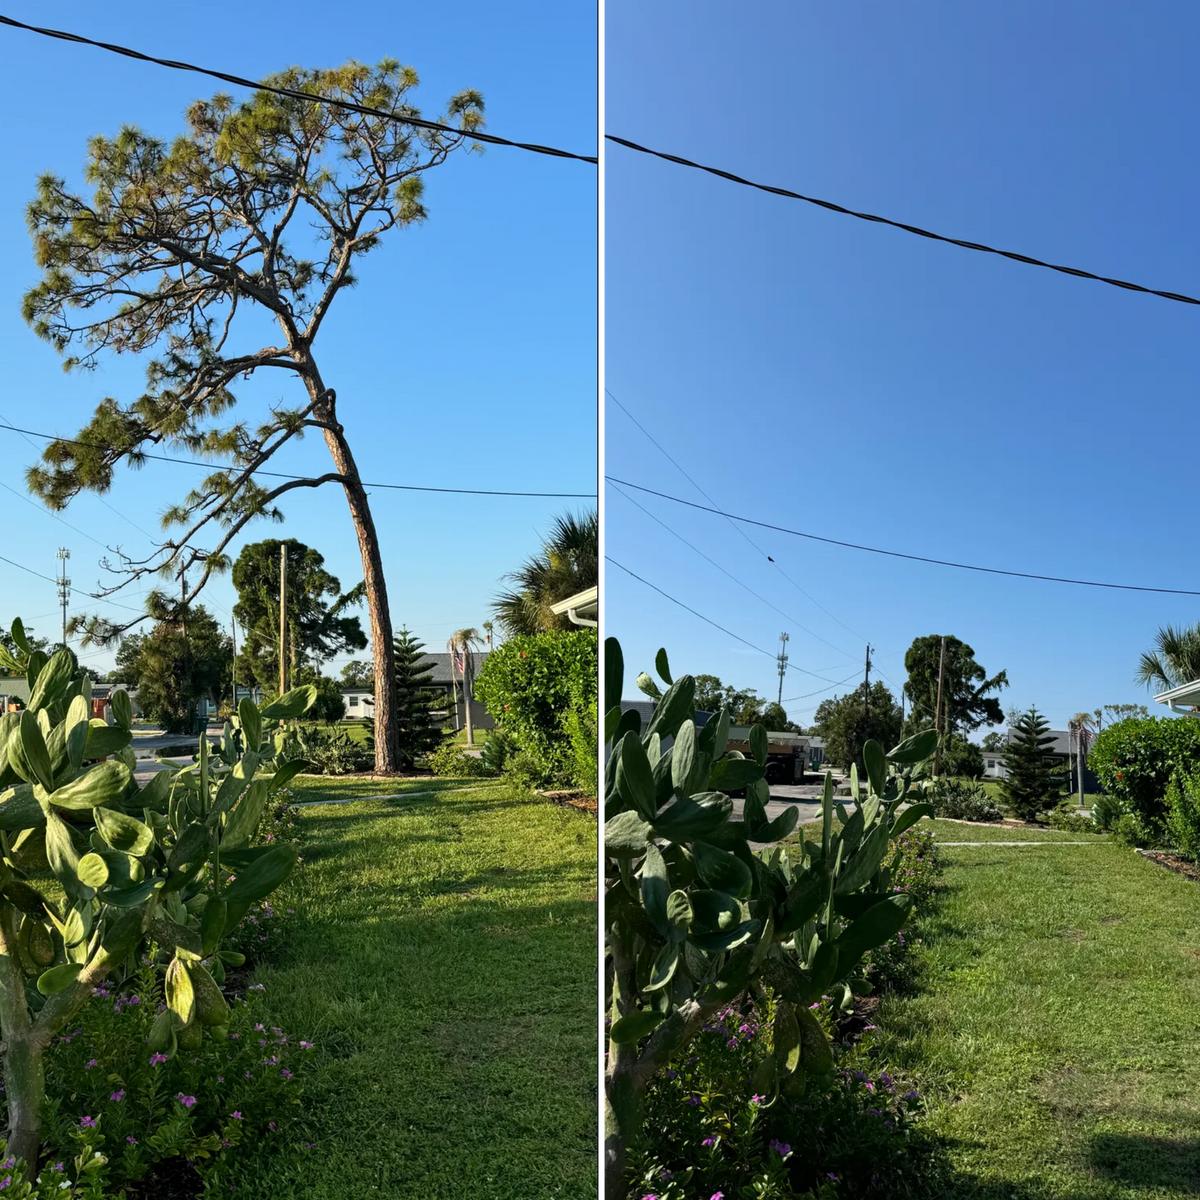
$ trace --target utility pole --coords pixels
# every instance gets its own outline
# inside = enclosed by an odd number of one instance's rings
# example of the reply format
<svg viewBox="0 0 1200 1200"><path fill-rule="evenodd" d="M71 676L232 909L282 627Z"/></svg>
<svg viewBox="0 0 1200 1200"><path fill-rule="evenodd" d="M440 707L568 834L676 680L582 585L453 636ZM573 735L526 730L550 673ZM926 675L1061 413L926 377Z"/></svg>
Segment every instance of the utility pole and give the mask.
<svg viewBox="0 0 1200 1200"><path fill-rule="evenodd" d="M70 549L59 547L56 556L61 564L57 583L58 595L62 613L62 644L65 649L67 643L67 611L71 581L66 575L66 563L70 556Z"/></svg>
<svg viewBox="0 0 1200 1200"><path fill-rule="evenodd" d="M236 640L236 618L231 616L232 648L232 660L231 664L232 680L232 711L236 713L238 705L237 691L236 670L237 647Z"/></svg>
<svg viewBox="0 0 1200 1200"><path fill-rule="evenodd" d="M778 699L779 706L782 706L782 693L785 673L787 668L788 660L788 656L786 652L786 645L789 639L789 635L785 632L780 633L780 649L777 659L779 680Z"/></svg>
<svg viewBox="0 0 1200 1200"><path fill-rule="evenodd" d="M279 693L281 697L286 691L286 601L287 575L286 544L280 544L280 610L279 633Z"/></svg>
<svg viewBox="0 0 1200 1200"><path fill-rule="evenodd" d="M864 738L866 733L866 725L869 718L869 676L871 664L870 656L871 648L869 643L866 648L864 683Z"/></svg>
<svg viewBox="0 0 1200 1200"><path fill-rule="evenodd" d="M935 716L935 730L937 737L937 742L935 754L934 777L938 778L940 771L941 731L942 691L944 667L945 647L945 638L944 635L941 639L939 662L937 696Z"/></svg>

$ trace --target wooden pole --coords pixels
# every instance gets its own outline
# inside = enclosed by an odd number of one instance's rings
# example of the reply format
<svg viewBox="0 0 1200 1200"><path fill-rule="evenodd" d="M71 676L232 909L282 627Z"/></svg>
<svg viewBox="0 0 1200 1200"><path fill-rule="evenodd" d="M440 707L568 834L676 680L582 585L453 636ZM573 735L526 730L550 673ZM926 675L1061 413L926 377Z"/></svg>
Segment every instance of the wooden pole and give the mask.
<svg viewBox="0 0 1200 1200"><path fill-rule="evenodd" d="M231 667L232 675L232 709L235 714L238 706L238 701L236 691L237 687L236 676L236 659L237 655L236 634L236 619L231 616L232 646L232 663Z"/></svg>
<svg viewBox="0 0 1200 1200"><path fill-rule="evenodd" d="M280 552L280 610L278 655L279 653L279 695L284 695L286 691L286 592L287 584L286 545L281 543Z"/></svg>

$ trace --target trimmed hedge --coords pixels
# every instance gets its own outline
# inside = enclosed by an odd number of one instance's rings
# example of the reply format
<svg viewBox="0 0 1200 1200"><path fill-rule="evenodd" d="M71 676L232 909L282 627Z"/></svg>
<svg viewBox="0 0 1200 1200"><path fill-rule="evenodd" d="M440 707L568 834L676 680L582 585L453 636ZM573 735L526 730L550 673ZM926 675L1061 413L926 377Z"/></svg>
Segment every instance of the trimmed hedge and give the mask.
<svg viewBox="0 0 1200 1200"><path fill-rule="evenodd" d="M510 735L518 750L512 766L537 786L572 786L590 789L596 788L596 744L598 685L598 637L593 630L547 632L515 637L490 653L475 683L475 695L483 702L498 726ZM590 743L590 757L581 753L584 743Z"/></svg>
<svg viewBox="0 0 1200 1200"><path fill-rule="evenodd" d="M1187 777L1200 767L1200 719L1159 717L1127 719L1113 724L1100 733L1087 759L1105 791L1117 799L1125 812L1132 815L1146 833L1162 836L1165 832L1167 791L1176 772Z"/></svg>

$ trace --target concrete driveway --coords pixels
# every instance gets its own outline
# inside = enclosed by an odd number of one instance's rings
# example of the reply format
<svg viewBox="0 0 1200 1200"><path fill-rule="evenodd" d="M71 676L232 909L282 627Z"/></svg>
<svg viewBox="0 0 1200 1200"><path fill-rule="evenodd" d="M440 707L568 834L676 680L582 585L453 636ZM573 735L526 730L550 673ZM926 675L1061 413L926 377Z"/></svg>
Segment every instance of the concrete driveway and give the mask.
<svg viewBox="0 0 1200 1200"><path fill-rule="evenodd" d="M163 770L190 765L199 748L199 735L177 735L154 730L144 732L135 729L132 748L138 761L135 778L139 786L144 786L152 776ZM192 749L185 755L172 757L163 761L169 765L163 765L156 761L162 749L186 745ZM209 725L207 732L210 741L220 739L223 733L223 725Z"/></svg>

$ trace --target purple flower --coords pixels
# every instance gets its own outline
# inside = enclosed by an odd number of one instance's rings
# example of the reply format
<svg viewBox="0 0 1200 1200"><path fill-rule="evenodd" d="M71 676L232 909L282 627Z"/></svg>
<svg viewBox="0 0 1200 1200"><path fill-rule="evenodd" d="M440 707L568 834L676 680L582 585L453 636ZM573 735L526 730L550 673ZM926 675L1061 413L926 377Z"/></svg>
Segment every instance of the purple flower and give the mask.
<svg viewBox="0 0 1200 1200"><path fill-rule="evenodd" d="M287 1068L283 1068L280 1072L281 1077L286 1080L290 1080L293 1076L291 1072Z"/></svg>
<svg viewBox="0 0 1200 1200"><path fill-rule="evenodd" d="M231 1115L232 1119L237 1120L241 1120L243 1119L242 1115L240 1111L234 1111Z"/></svg>
<svg viewBox="0 0 1200 1200"><path fill-rule="evenodd" d="M85 1069L91 1069L91 1068L99 1065L97 1059L92 1059L85 1065Z"/></svg>
<svg viewBox="0 0 1200 1200"><path fill-rule="evenodd" d="M701 1145L705 1147L711 1147L715 1145L716 1143L716 1138L711 1136L706 1138L702 1141Z"/></svg>
<svg viewBox="0 0 1200 1200"><path fill-rule="evenodd" d="M684 1102L690 1106L697 1106L700 1102L699 1095L693 1094Z"/></svg>
<svg viewBox="0 0 1200 1200"><path fill-rule="evenodd" d="M81 1128L94 1128L97 1123L95 1119L87 1115L84 1115L79 1122Z"/></svg>
<svg viewBox="0 0 1200 1200"><path fill-rule="evenodd" d="M760 1105L766 1097L756 1094L751 1096L751 1104L756 1105Z"/></svg>
<svg viewBox="0 0 1200 1200"><path fill-rule="evenodd" d="M302 1050L309 1050L315 1047L313 1043L301 1040L299 1044Z"/></svg>
<svg viewBox="0 0 1200 1200"><path fill-rule="evenodd" d="M791 1153L791 1149L790 1145L781 1142L776 1139L772 1139L770 1143L770 1148L780 1154L781 1157L785 1157Z"/></svg>
<svg viewBox="0 0 1200 1200"><path fill-rule="evenodd" d="M918 1097L918 1092L915 1090L910 1090L904 1094L903 1099L910 1101L915 1101Z"/></svg>
<svg viewBox="0 0 1200 1200"><path fill-rule="evenodd" d="M168 1057L164 1054L156 1053L150 1057L150 1065L154 1066L168 1061Z"/></svg>
<svg viewBox="0 0 1200 1200"><path fill-rule="evenodd" d="M711 1196L709 1200L724 1200L725 1194L718 1191Z"/></svg>
<svg viewBox="0 0 1200 1200"><path fill-rule="evenodd" d="M120 1089L110 1095L110 1101L119 1102L123 1101L126 1093L124 1089Z"/></svg>
<svg viewBox="0 0 1200 1200"><path fill-rule="evenodd" d="M128 1135L126 1139L127 1142L132 1145L137 1145L138 1143L137 1139L133 1135Z"/></svg>
<svg viewBox="0 0 1200 1200"><path fill-rule="evenodd" d="M265 991L265 985L258 983L250 986L247 990L256 991Z"/></svg>
<svg viewBox="0 0 1200 1200"><path fill-rule="evenodd" d="M177 1094L176 1099L187 1109L189 1109L197 1103L195 1096L185 1096L182 1092Z"/></svg>
<svg viewBox="0 0 1200 1200"><path fill-rule="evenodd" d="M832 1172L827 1173L827 1178L834 1182L840 1182L840 1177Z"/></svg>

